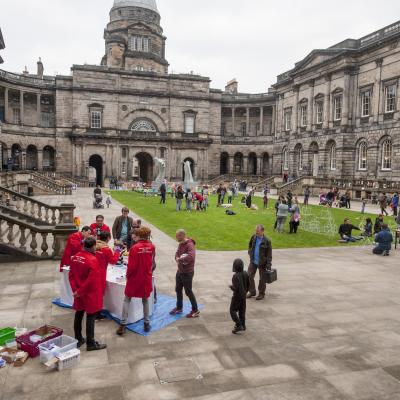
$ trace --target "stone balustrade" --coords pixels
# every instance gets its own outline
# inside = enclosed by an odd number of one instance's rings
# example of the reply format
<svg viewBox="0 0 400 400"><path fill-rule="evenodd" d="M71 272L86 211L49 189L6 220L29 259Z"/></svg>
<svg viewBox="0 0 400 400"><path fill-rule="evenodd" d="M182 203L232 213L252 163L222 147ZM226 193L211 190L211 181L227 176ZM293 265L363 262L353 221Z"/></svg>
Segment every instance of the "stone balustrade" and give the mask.
<svg viewBox="0 0 400 400"><path fill-rule="evenodd" d="M60 195L72 195L72 185L62 185L58 183L53 179L40 174L35 172L29 172L29 181L42 188L47 191Z"/></svg>
<svg viewBox="0 0 400 400"><path fill-rule="evenodd" d="M60 224L56 226L39 226L24 222L7 215L0 214L0 246L5 245L9 251L14 250L16 254L27 258L52 259L56 259L61 258L63 252L69 235L77 231L77 228L72 224Z"/></svg>
<svg viewBox="0 0 400 400"><path fill-rule="evenodd" d="M6 206L11 208L18 212L25 214L49 225L52 225L73 223L75 205L71 204L62 204L58 206L54 206L46 204L33 198L19 193L1 186L0 187L0 202Z"/></svg>

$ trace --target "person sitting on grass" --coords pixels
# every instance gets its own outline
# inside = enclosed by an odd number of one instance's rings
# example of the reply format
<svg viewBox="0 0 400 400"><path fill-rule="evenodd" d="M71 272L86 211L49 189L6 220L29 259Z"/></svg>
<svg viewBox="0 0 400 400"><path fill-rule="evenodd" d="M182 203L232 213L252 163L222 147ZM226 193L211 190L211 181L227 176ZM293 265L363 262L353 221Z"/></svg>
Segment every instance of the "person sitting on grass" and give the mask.
<svg viewBox="0 0 400 400"><path fill-rule="evenodd" d="M232 319L235 323L234 329L232 331L233 335L246 330L245 318L246 308L246 295L250 288L250 282L248 273L244 269L244 265L243 260L239 259L235 259L233 263L233 270L234 274L232 278L232 285L229 286L233 293L230 308L230 314Z"/></svg>
<svg viewBox="0 0 400 400"><path fill-rule="evenodd" d="M375 234L379 233L382 229L382 225L384 224L384 219L383 214L379 214L375 221L374 228L374 234Z"/></svg>
<svg viewBox="0 0 400 400"><path fill-rule="evenodd" d="M373 226L371 218L367 218L365 222L364 228L364 232L362 234L363 237L372 237L372 234Z"/></svg>
<svg viewBox="0 0 400 400"><path fill-rule="evenodd" d="M389 229L387 224L383 224L382 229L379 233L375 235L375 241L377 245L373 250L373 254L387 256L389 256L393 240L393 236Z"/></svg>
<svg viewBox="0 0 400 400"><path fill-rule="evenodd" d="M348 218L346 218L343 223L339 228L339 234L341 238L341 241L348 242L354 242L361 239L360 237L356 237L352 236L352 230L359 230L361 229L351 224Z"/></svg>

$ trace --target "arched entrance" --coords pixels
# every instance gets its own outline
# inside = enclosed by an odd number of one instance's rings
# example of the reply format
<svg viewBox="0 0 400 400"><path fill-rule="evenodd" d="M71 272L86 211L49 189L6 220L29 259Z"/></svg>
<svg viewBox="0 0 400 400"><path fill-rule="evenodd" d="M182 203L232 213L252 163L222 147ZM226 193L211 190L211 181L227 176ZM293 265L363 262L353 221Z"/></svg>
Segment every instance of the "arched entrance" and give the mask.
<svg viewBox="0 0 400 400"><path fill-rule="evenodd" d="M136 154L136 158L138 162L139 171L138 172L138 176L140 180L141 181L145 183L151 183L153 180L153 160L150 154L143 152Z"/></svg>
<svg viewBox="0 0 400 400"><path fill-rule="evenodd" d="M265 176L269 176L270 174L270 158L268 153L264 153L263 156L263 165L262 174Z"/></svg>
<svg viewBox="0 0 400 400"><path fill-rule="evenodd" d="M92 155L89 159L89 167L91 167L95 169L96 173L96 185L104 186L103 185L103 161L102 157L96 154Z"/></svg>
<svg viewBox="0 0 400 400"><path fill-rule="evenodd" d="M27 148L26 153L26 169L29 170L37 170L38 168L38 154L37 147L33 145L29 145Z"/></svg>
<svg viewBox="0 0 400 400"><path fill-rule="evenodd" d="M229 157L228 153L225 152L221 154L220 159L220 175L224 175L229 173Z"/></svg>
<svg viewBox="0 0 400 400"><path fill-rule="evenodd" d="M254 153L250 153L248 157L248 171L249 175L257 175L257 155Z"/></svg>
<svg viewBox="0 0 400 400"><path fill-rule="evenodd" d="M43 170L50 171L54 171L55 169L55 151L53 147L49 146L45 146L43 149L43 167L42 165Z"/></svg>
<svg viewBox="0 0 400 400"><path fill-rule="evenodd" d="M190 158L187 158L183 161L182 166L182 180L186 179L185 178L184 170L184 166L187 161L189 161L190 165L191 172L193 177L193 180L195 180L195 164L194 160Z"/></svg>
<svg viewBox="0 0 400 400"><path fill-rule="evenodd" d="M11 148L12 168L14 170L21 170L22 166L22 150L20 145L18 144L13 144Z"/></svg>
<svg viewBox="0 0 400 400"><path fill-rule="evenodd" d="M234 173L242 174L243 172L243 154L241 153L236 153L234 157Z"/></svg>

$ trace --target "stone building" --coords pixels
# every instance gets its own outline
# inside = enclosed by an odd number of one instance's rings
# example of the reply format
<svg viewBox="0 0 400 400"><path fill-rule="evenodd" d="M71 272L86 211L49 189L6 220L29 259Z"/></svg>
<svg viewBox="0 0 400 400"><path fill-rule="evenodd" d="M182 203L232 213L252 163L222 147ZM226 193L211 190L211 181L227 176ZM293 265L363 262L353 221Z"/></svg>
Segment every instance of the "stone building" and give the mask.
<svg viewBox="0 0 400 400"><path fill-rule="evenodd" d="M200 182L224 174L252 176L255 180L286 173L294 177L308 175L353 179L363 177L400 180L399 150L400 144L399 126L400 104L398 93L400 70L400 22L358 40L350 39L324 50L314 50L291 70L279 76L277 82L266 94L240 94L236 80L229 82L224 90L210 88L210 78L189 74L173 74L168 72L168 62L165 57L166 38L163 33L155 0L115 0L104 34L105 53L99 65L73 65L70 76L47 76L39 59L37 74L15 74L0 70L0 119L1 123L0 164L2 168L50 170L77 176L88 176L91 168L95 170L99 184L108 176L151 182L156 173L154 158L165 158L169 180L181 180L183 176L183 161L190 161L195 179Z"/></svg>

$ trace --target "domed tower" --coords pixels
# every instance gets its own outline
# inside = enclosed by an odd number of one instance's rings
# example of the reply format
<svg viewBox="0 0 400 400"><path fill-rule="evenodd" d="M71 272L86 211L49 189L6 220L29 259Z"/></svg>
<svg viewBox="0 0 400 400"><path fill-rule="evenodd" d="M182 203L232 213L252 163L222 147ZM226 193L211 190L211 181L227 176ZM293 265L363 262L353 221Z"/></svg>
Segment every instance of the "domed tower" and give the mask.
<svg viewBox="0 0 400 400"><path fill-rule="evenodd" d="M166 38L163 34L163 30L160 25L161 18L156 5L156 0L114 0L114 5L110 12L110 21L105 30L104 34L106 50L106 54L103 58L102 65L106 65L111 68L119 68L134 71L149 71L157 73L167 73L169 65L165 58L165 44Z"/></svg>

